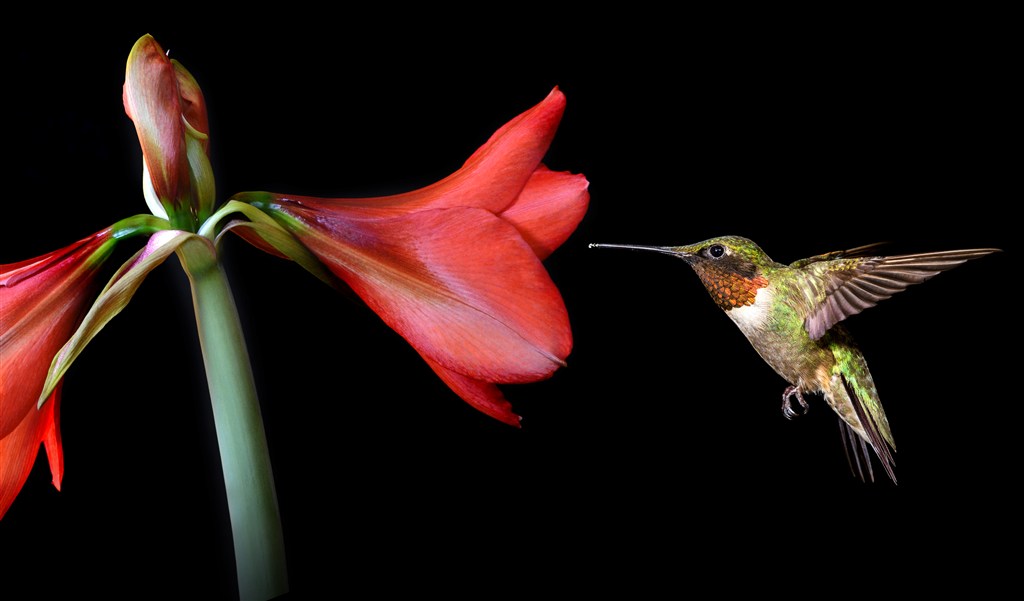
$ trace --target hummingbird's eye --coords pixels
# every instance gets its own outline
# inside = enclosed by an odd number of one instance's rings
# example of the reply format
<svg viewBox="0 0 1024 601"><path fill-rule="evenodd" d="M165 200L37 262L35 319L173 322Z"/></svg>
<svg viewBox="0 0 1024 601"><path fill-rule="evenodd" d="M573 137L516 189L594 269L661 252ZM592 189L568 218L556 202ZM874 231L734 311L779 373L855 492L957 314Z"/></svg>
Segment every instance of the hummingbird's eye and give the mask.
<svg viewBox="0 0 1024 601"><path fill-rule="evenodd" d="M721 245L716 244L708 247L708 254L713 258L718 258L722 257L725 253L725 248Z"/></svg>

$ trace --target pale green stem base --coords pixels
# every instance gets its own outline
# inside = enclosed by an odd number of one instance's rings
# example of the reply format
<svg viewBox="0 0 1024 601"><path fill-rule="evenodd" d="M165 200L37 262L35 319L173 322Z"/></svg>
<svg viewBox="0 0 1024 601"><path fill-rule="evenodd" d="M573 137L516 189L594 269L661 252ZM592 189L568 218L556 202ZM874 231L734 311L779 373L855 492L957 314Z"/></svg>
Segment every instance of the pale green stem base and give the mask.
<svg viewBox="0 0 1024 601"><path fill-rule="evenodd" d="M258 400L248 355L236 308L225 273L216 258L209 253L182 251L179 255L191 282L198 328L211 398L224 476L231 522L240 599L263 601L288 591L283 536L269 454Z"/></svg>

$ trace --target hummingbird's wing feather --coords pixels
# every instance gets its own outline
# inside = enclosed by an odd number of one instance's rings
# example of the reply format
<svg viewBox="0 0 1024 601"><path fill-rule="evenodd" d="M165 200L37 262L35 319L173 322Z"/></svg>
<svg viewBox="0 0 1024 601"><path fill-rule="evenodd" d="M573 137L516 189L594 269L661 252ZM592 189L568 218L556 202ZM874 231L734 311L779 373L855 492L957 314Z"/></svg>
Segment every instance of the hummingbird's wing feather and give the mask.
<svg viewBox="0 0 1024 601"><path fill-rule="evenodd" d="M940 273L963 263L998 251L998 249L984 248L883 257L845 258L805 262L805 288L801 301L805 328L812 339L817 340L835 324L872 306L912 285L921 283Z"/></svg>
<svg viewBox="0 0 1024 601"><path fill-rule="evenodd" d="M829 252L798 260L790 264L789 267L799 269L814 263L844 258L871 256L878 256L877 249L889 243L885 242L879 242L865 245L851 249Z"/></svg>

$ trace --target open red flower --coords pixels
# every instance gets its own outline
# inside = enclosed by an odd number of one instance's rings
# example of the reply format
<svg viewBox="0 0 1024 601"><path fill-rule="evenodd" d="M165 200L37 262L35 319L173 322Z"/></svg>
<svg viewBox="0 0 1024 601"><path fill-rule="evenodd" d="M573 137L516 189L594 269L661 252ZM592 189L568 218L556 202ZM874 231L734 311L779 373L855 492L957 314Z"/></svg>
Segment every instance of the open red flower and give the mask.
<svg viewBox="0 0 1024 601"><path fill-rule="evenodd" d="M541 262L570 236L584 215L590 198L584 176L549 170L540 163L551 142L565 108L565 96L556 88L540 103L503 126L452 175L425 188L392 196L356 199L327 199L258 192L245 193L234 197L270 213L338 277L350 286L386 323L406 339L453 390L480 411L514 426L520 422L495 384L534 382L551 376L564 362L573 345L565 303Z"/></svg>
<svg viewBox="0 0 1024 601"><path fill-rule="evenodd" d="M63 471L63 458L58 424L59 386L40 410L37 405L53 357L74 333L91 301L98 266L105 254L101 249L111 238L111 230L107 229L60 250L26 261L0 266L0 519L4 514L25 482L37 456L40 443L45 445L54 484L59 490Z"/></svg>

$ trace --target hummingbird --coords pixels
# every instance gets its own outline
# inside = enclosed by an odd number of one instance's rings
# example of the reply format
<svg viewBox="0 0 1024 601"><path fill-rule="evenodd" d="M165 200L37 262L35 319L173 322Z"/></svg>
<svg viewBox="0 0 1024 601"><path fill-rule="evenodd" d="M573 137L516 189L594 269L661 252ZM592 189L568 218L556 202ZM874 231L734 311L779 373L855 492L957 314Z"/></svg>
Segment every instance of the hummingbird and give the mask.
<svg viewBox="0 0 1024 601"><path fill-rule="evenodd" d="M782 394L782 412L788 420L807 412L809 405L803 395L820 395L838 416L843 444L851 471L863 481L875 481L869 446L891 480L896 483L894 463L895 442L865 358L841 322L891 296L965 262L1000 251L994 247L887 256L877 255L879 243L817 255L785 265L773 261L754 241L738 236L721 236L686 246L644 246L624 244L590 244L590 248L619 248L657 252L680 258L693 269L714 301L739 328L764 361L789 384Z"/></svg>

